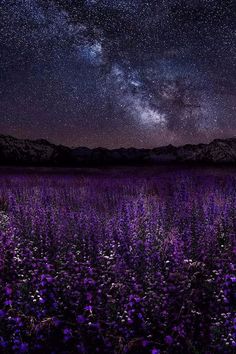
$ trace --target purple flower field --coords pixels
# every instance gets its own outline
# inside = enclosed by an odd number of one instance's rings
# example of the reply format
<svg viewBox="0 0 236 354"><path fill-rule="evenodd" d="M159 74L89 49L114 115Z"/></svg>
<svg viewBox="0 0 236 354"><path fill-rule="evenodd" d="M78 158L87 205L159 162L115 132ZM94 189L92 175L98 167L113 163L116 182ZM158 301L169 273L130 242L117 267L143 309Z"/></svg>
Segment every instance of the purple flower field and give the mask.
<svg viewBox="0 0 236 354"><path fill-rule="evenodd" d="M236 226L236 172L221 172L181 169L169 171L164 169L159 172L113 171L75 173L67 172L58 174L33 172L1 173L0 178L0 353L154 353L233 353L236 345L235 328L236 279L235 268L236 246L235 242Z"/></svg>

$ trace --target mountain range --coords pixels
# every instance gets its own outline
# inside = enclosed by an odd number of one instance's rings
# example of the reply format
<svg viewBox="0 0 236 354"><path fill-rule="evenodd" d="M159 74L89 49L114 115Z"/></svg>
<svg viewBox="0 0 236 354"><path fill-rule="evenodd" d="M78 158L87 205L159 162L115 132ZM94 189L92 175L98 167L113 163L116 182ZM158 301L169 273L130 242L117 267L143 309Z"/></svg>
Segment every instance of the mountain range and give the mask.
<svg viewBox="0 0 236 354"><path fill-rule="evenodd" d="M194 145L189 144L178 147L171 145L151 149L121 148L115 149L97 148L91 149L86 147L70 148L65 146L53 144L43 139L34 140L22 139L18 139L11 136L0 135L0 165L29 166L89 166L146 164L177 163L197 163L232 164L236 163L236 137L225 139L214 139L211 143Z"/></svg>

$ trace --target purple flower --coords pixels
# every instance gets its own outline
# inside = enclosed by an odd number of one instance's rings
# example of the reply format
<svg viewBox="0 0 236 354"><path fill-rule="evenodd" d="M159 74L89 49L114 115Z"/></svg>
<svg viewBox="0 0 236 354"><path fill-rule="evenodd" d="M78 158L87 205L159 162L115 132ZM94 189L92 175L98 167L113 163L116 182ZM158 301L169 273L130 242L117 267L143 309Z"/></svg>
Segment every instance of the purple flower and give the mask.
<svg viewBox="0 0 236 354"><path fill-rule="evenodd" d="M0 310L0 318L4 317L6 313L5 312L4 310Z"/></svg>
<svg viewBox="0 0 236 354"><path fill-rule="evenodd" d="M10 306L12 305L12 300L6 300L5 303L5 305Z"/></svg>
<svg viewBox="0 0 236 354"><path fill-rule="evenodd" d="M66 328L63 330L64 336L64 340L67 341L72 337L72 330L68 328Z"/></svg>
<svg viewBox="0 0 236 354"><path fill-rule="evenodd" d="M172 345L174 341L172 336L168 335L165 337L165 343L169 345Z"/></svg>
<svg viewBox="0 0 236 354"><path fill-rule="evenodd" d="M28 343L24 343L22 342L19 347L19 351L22 353L29 351L28 350Z"/></svg>
<svg viewBox="0 0 236 354"><path fill-rule="evenodd" d="M133 320L130 318L128 318L127 321L129 325L133 324Z"/></svg>
<svg viewBox="0 0 236 354"><path fill-rule="evenodd" d="M12 288L10 286L6 286L5 289L6 295L10 296L12 293Z"/></svg>
<svg viewBox="0 0 236 354"><path fill-rule="evenodd" d="M153 354L160 354L160 350L155 348L153 348L151 352Z"/></svg>
<svg viewBox="0 0 236 354"><path fill-rule="evenodd" d="M64 335L71 335L71 329L65 328L63 331Z"/></svg>
<svg viewBox="0 0 236 354"><path fill-rule="evenodd" d="M84 309L87 311L93 312L92 311L93 309L91 305L87 305L87 307L86 305Z"/></svg>
<svg viewBox="0 0 236 354"><path fill-rule="evenodd" d="M84 316L80 315L78 315L76 319L78 320L76 321L80 324L83 324L86 320Z"/></svg>

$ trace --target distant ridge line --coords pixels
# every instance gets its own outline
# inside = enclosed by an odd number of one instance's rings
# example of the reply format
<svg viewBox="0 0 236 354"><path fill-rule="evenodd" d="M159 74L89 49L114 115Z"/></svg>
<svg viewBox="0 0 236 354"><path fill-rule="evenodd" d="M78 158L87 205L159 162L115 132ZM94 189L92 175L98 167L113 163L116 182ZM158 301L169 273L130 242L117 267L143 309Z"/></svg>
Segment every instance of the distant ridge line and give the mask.
<svg viewBox="0 0 236 354"><path fill-rule="evenodd" d="M195 163L236 164L236 137L221 139L215 139L208 144L201 143L199 144L186 144L182 146L167 145L150 149L142 148L141 149L132 147L111 149L98 147L98 148L79 147L75 148L70 148L66 146L54 144L44 139L38 139L34 140L26 139L19 139L9 135L0 134L0 165L38 166L69 166L73 167L90 166L119 165L135 165L183 163Z"/></svg>

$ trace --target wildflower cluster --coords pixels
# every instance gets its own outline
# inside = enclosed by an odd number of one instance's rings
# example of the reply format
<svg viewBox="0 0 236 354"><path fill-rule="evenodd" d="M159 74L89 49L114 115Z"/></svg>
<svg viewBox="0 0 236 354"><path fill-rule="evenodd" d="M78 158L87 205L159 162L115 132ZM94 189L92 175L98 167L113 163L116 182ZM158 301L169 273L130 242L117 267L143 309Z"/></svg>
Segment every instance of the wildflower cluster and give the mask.
<svg viewBox="0 0 236 354"><path fill-rule="evenodd" d="M118 176L112 171L101 173L64 175L36 174L0 175L0 353L128 353L233 353L236 345L236 321L234 317L236 301L235 259L236 255L235 233L236 227L236 178L235 174L219 175L197 171L178 170L169 172L135 174L119 171Z"/></svg>

